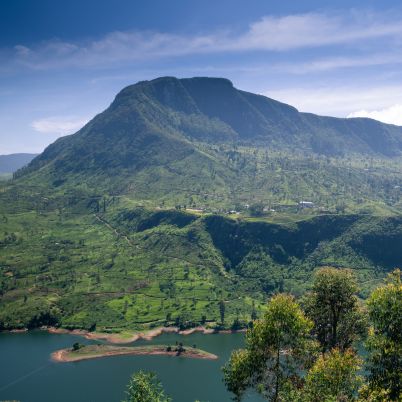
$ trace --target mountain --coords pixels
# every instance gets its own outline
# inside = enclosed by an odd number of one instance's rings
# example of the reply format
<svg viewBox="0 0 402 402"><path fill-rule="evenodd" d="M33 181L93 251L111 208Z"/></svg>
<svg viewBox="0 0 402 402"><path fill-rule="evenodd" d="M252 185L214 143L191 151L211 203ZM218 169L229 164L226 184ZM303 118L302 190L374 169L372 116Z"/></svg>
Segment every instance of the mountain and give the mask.
<svg viewBox="0 0 402 402"><path fill-rule="evenodd" d="M98 192L118 194L128 194L137 199L167 200L171 203L190 203L206 194L213 194L215 206L223 200L233 203L251 201L244 193L259 195L253 202L267 201L269 197L280 203L290 195L295 199L308 198L333 204L340 202L337 198L345 200L373 199L373 194L379 194L382 201L400 202L392 191L400 184L400 169L385 170L381 163L377 172L373 164L367 166L367 160L396 158L402 155L402 127L387 125L371 119L344 119L318 116L299 112L293 107L265 97L236 89L229 80L218 78L198 78L182 79L164 77L126 87L118 94L110 106L75 134L61 138L49 146L25 168L16 173L28 183L40 183L50 187L91 189ZM355 163L344 162L352 157L359 160ZM367 167L375 174L367 178Z"/></svg>
<svg viewBox="0 0 402 402"><path fill-rule="evenodd" d="M229 80L217 78L200 78L182 79L164 77L149 81L140 82L122 90L108 109L100 114L74 135L60 139L50 146L31 165L32 169L51 163L57 169L68 167L74 161L74 170L106 168L114 166L122 168L134 167L138 169L157 160L161 164L184 157L195 150L187 140L196 140L218 143L231 142L256 144L328 155L341 155L351 153L392 157L402 155L402 127L384 124L374 120L362 118L344 119L320 116L298 112L295 108L268 98L236 89Z"/></svg>
<svg viewBox="0 0 402 402"><path fill-rule="evenodd" d="M0 155L0 173L12 173L23 167L31 162L31 160L35 158L38 154L22 153L15 153L17 154Z"/></svg>

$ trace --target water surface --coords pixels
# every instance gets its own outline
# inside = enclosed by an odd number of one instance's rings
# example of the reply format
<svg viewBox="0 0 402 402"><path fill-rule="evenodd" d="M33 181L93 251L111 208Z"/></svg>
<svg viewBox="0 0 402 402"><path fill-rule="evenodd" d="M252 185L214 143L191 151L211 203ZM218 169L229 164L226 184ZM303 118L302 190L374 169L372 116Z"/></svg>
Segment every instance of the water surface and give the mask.
<svg viewBox="0 0 402 402"><path fill-rule="evenodd" d="M193 402L197 400L205 402L229 402L232 398L223 385L221 368L229 357L232 350L243 346L244 334L217 334L211 335L193 334L185 337L175 334L164 334L150 341L138 341L133 345L150 344L169 344L174 345L176 341L203 349L219 356L219 360L203 360L162 356L119 356L68 363L53 363L50 359L51 352L63 348L70 347L74 342L89 343L97 343L77 336L66 334L51 334L41 331L14 334L0 333L0 400L16 400L24 402L118 402L124 399L126 385L132 373L142 369L156 372L161 380L166 391L173 398L173 402ZM256 395L250 396L244 400L250 402L261 400Z"/></svg>

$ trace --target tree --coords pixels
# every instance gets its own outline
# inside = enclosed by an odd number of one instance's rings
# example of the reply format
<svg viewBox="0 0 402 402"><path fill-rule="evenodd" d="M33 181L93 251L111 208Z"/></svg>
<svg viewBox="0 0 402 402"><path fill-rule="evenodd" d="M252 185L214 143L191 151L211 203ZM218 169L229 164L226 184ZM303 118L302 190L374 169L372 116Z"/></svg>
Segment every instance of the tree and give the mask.
<svg viewBox="0 0 402 402"><path fill-rule="evenodd" d="M184 352L185 352L185 349L182 342L179 342L177 346L176 347L175 351L177 352L177 355L179 355Z"/></svg>
<svg viewBox="0 0 402 402"><path fill-rule="evenodd" d="M306 295L304 303L307 316L313 320L314 324L314 333L321 345L324 352L336 347L345 350L351 347L353 343L366 333L367 326L364 311L359 305L356 294L358 290L355 278L350 270L326 267L317 271L314 280L312 292Z"/></svg>
<svg viewBox="0 0 402 402"><path fill-rule="evenodd" d="M254 321L257 319L257 313L255 305L255 301L253 299L252 305L251 320Z"/></svg>
<svg viewBox="0 0 402 402"><path fill-rule="evenodd" d="M256 204L254 204L250 205L249 210L250 215L252 216L259 217L264 215L264 205L260 203Z"/></svg>
<svg viewBox="0 0 402 402"><path fill-rule="evenodd" d="M75 342L72 347L73 352L74 351L77 351L85 346L79 343L80 342Z"/></svg>
<svg viewBox="0 0 402 402"><path fill-rule="evenodd" d="M360 367L361 361L352 350L347 350L343 353L338 349L333 349L325 354L321 354L307 375L305 385L301 392L301 400L308 402L335 401L352 401L356 399L357 392L362 382L362 377L357 374Z"/></svg>
<svg viewBox="0 0 402 402"><path fill-rule="evenodd" d="M222 325L224 324L225 314L225 303L222 299L219 303L219 307L220 319Z"/></svg>
<svg viewBox="0 0 402 402"><path fill-rule="evenodd" d="M253 327L246 332L246 347L233 352L229 361L223 369L226 387L234 394L236 400L240 401L245 391L251 387L271 401L280 401L283 390L287 387L289 382L294 384L301 381L301 370L308 366L315 351L315 342L311 340L310 334L313 324L304 314L299 306L290 295L278 294L271 299L262 319L255 321Z"/></svg>
<svg viewBox="0 0 402 402"><path fill-rule="evenodd" d="M140 371L133 374L127 387L126 395L128 396L125 402L170 402L171 398L165 395L162 385L158 379L155 373L149 372Z"/></svg>
<svg viewBox="0 0 402 402"><path fill-rule="evenodd" d="M380 287L373 291L367 303L370 320L372 324L366 346L369 352L368 361L368 372L369 370L367 393L374 395L388 394L387 400L402 400L402 292L401 271L398 269L389 275L385 285Z"/></svg>

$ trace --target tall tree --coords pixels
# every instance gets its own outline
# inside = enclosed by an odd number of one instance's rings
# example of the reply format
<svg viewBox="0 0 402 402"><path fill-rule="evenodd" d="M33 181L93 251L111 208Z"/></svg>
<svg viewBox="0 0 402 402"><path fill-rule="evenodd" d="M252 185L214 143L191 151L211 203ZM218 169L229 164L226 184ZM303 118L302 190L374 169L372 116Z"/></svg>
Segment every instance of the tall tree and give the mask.
<svg viewBox="0 0 402 402"><path fill-rule="evenodd" d="M280 294L273 297L270 301L262 319L255 321L253 327L248 330L246 336L246 347L233 352L229 361L223 369L226 387L235 395L235 399L240 401L246 389L254 389L271 401L281 401L281 392L288 386L289 382L296 383L301 381L300 375L303 368L307 367L311 360L312 353L315 349L315 343L310 339L310 334L313 324L304 314L291 295Z"/></svg>
<svg viewBox="0 0 402 402"><path fill-rule="evenodd" d="M366 346L369 352L368 361L368 393L377 394L384 394L388 395L386 400L395 401L402 399L402 292L401 271L398 269L389 275L385 285L380 287L373 291L368 301L368 307L369 315L372 326Z"/></svg>
<svg viewBox="0 0 402 402"><path fill-rule="evenodd" d="M166 396L162 386L155 373L139 371L139 372L133 374L127 387L127 398L124 402L171 402L172 400L170 397Z"/></svg>
<svg viewBox="0 0 402 402"><path fill-rule="evenodd" d="M365 333L367 328L365 316L363 309L359 306L358 299L356 295L358 289L355 278L350 270L327 267L319 269L315 275L312 291L306 295L304 303L307 316L313 320L314 324L314 332L322 347L323 352L336 347L345 350L348 348Z"/></svg>
<svg viewBox="0 0 402 402"><path fill-rule="evenodd" d="M222 325L224 324L225 316L225 304L224 300L220 300L219 305L220 320Z"/></svg>

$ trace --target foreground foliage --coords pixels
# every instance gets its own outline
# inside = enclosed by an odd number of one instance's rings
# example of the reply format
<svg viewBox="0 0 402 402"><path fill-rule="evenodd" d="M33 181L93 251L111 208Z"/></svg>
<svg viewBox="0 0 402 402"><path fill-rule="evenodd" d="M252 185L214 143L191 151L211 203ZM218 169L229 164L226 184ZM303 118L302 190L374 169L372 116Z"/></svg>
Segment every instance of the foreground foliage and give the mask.
<svg viewBox="0 0 402 402"><path fill-rule="evenodd" d="M290 295L280 294L272 298L262 319L255 321L253 327L248 330L246 337L246 348L233 353L228 364L224 368L224 377L227 388L236 395L236 400L240 400L245 391L249 388L253 388L270 400L277 401L290 381L293 385L301 381L300 372L311 362L313 353L316 346L309 336L313 323L305 317L299 306Z"/></svg>
<svg viewBox="0 0 402 402"><path fill-rule="evenodd" d="M363 382L363 378L357 374L361 366L361 361L352 350L341 351L333 348L330 352L320 355L313 367L309 370L305 379L304 389L300 393L300 399L305 402L338 401L352 401L356 399L358 389Z"/></svg>
<svg viewBox="0 0 402 402"><path fill-rule="evenodd" d="M133 375L127 387L127 399L123 402L170 402L171 398L167 396L164 391L161 383L158 379L155 373L152 373L140 371Z"/></svg>
<svg viewBox="0 0 402 402"><path fill-rule="evenodd" d="M386 394L392 400L402 400L402 294L401 271L397 270L388 276L386 285L380 287L373 292L368 301L368 309L372 326L366 346L369 352L368 363L368 369L370 373L368 378L369 382L368 389L365 395L377 395Z"/></svg>
<svg viewBox="0 0 402 402"><path fill-rule="evenodd" d="M357 290L351 272L325 268L318 272L314 286L316 294L306 306L311 315L311 307L320 299L313 299L325 288L328 299L321 300L321 307L317 312L319 319L314 322L315 330L310 334L313 324L304 315L300 308L290 296L281 294L273 297L268 304L267 312L247 333L245 349L234 351L228 363L223 369L226 386L234 395L235 400L240 401L247 390L253 389L263 395L267 400L277 402L324 402L367 401L376 402L401 400L402 323L401 318L402 297L401 274L399 270L395 270L389 277L385 286L380 287L373 292L368 301L369 318L372 326L367 344L369 355L367 361L367 382L363 384L363 377L359 374L362 362L353 348L345 348L345 343L321 343L323 350L313 363L314 356L312 345L321 335L320 329L323 322L327 325L330 336L334 336L333 318L337 307L341 310L347 306L354 308L354 294ZM324 304L326 300L330 300L334 293L339 295L339 303L330 308ZM353 347L359 333L352 330L348 334L348 345ZM355 310L356 319L359 319L359 311ZM346 310L336 317L346 314ZM320 305L315 304L316 311Z"/></svg>
<svg viewBox="0 0 402 402"><path fill-rule="evenodd" d="M314 332L322 347L323 352L336 348L343 350L350 348L355 341L366 332L366 321L365 313L359 306L357 296L358 289L354 275L350 270L341 270L329 267L319 270L315 275L312 292L308 293L305 299L305 307L307 314L314 322Z"/></svg>

